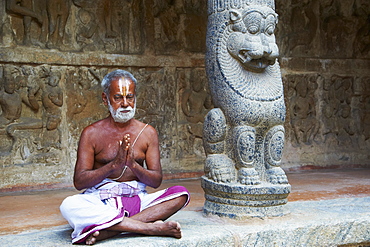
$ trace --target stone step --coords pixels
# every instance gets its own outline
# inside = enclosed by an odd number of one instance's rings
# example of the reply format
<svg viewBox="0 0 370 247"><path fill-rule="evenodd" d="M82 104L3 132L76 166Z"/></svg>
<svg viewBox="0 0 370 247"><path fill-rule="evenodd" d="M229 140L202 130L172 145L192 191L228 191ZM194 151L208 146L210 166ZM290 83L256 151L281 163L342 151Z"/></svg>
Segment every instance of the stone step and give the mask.
<svg viewBox="0 0 370 247"><path fill-rule="evenodd" d="M253 218L242 221L237 221L214 216L205 218L200 211L181 211L170 219L180 222L184 236L180 239L165 237L154 237L123 234L114 238L98 242L98 246L134 246L138 247L165 246L171 247L196 246L212 247L219 246L225 247L232 246L307 246L307 247L348 245L353 246L370 246L370 197L350 198L316 201L306 201L288 202L290 213L282 217L260 218ZM6 235L0 236L0 242L2 247L19 246L71 246L70 238L71 228L66 225L42 231L37 231L13 235Z"/></svg>

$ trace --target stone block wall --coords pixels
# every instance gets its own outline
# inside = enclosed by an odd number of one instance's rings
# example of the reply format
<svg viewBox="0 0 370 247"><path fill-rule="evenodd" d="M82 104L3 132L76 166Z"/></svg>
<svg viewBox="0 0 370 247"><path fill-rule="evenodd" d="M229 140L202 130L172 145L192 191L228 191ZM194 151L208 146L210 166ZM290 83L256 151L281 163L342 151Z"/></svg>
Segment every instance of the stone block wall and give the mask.
<svg viewBox="0 0 370 247"><path fill-rule="evenodd" d="M53 187L71 185L79 135L85 126L108 115L108 110L102 105L100 82L105 74L117 68L128 70L138 79L138 87L137 118L154 126L159 134L163 170L168 178L175 176L192 176L203 171L202 122L208 108L212 108L208 94L204 65L206 22L206 1L186 1L138 0L127 1L112 0L31 0L27 1L0 1L0 105L0 190L16 190L40 185Z"/></svg>
<svg viewBox="0 0 370 247"><path fill-rule="evenodd" d="M337 0L321 1L315 0L303 1L287 0L289 1L276 0L276 8L280 16L277 37L281 55L280 61L283 74L287 112L286 128L287 134L283 168L302 167L361 167L370 165L370 156L368 152L370 145L370 11L370 3L365 0L351 0L341 1Z"/></svg>
<svg viewBox="0 0 370 247"><path fill-rule="evenodd" d="M101 102L100 81L107 72L117 68L129 70L137 77L139 84L137 118L152 125L158 130L161 146L162 165L166 177L197 176L203 171L205 157L202 144L202 122L207 111L213 107L209 96L204 66L205 41L207 17L206 1L180 0L176 1L160 0L35 0L21 1L9 0L0 2L0 190L17 190L34 186L62 186L71 184L79 136L84 127L109 113ZM276 9L280 17L277 39L281 55L280 62L283 74L287 111L286 130L287 134L282 167L287 169L305 166L360 165L369 165L370 129L370 116L369 5L366 0L326 1L310 0L306 1L276 0Z"/></svg>

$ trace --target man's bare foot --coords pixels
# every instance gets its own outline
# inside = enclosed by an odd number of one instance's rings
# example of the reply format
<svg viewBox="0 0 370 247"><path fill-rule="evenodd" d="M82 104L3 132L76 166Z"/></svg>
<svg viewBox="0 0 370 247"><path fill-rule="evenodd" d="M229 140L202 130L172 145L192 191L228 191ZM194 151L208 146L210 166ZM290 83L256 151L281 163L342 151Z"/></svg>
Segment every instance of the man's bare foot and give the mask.
<svg viewBox="0 0 370 247"><path fill-rule="evenodd" d="M157 221L153 223L152 224L152 229L148 231L147 235L166 236L173 237L178 239L182 237L181 231L181 227L179 223L177 222L172 221L166 222L161 221Z"/></svg>
<svg viewBox="0 0 370 247"><path fill-rule="evenodd" d="M180 239L182 236L180 223L172 221L166 222L159 220L152 223L144 223L140 222L137 226L140 228L132 229L122 229L118 230L117 227L118 226L109 228L111 230L105 230L97 231L92 234L86 239L85 243L88 245L93 245L98 241L106 239L112 237L121 233L121 231L126 231L134 233L137 233L145 235L160 236L167 236L172 237ZM127 218L123 221L129 221L129 218Z"/></svg>
<svg viewBox="0 0 370 247"><path fill-rule="evenodd" d="M119 234L119 232L104 230L100 231L97 231L90 235L85 241L86 245L92 245L96 243L96 241L98 241L106 239L114 236Z"/></svg>

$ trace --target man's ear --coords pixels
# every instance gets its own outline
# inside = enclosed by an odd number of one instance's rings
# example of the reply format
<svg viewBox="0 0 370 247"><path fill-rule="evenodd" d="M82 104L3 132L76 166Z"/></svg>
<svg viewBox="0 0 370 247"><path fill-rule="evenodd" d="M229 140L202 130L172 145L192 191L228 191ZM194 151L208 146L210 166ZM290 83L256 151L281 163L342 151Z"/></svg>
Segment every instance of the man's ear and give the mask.
<svg viewBox="0 0 370 247"><path fill-rule="evenodd" d="M108 105L108 100L107 96L105 92L102 93L102 98L104 105Z"/></svg>

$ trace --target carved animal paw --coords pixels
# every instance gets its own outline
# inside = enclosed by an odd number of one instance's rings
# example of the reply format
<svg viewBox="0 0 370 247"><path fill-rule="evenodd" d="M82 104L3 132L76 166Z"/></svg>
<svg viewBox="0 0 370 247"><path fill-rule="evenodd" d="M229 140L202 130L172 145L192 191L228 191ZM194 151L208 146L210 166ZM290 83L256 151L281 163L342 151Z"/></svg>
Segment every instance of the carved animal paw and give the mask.
<svg viewBox="0 0 370 247"><path fill-rule="evenodd" d="M209 174L209 178L210 178L216 182L230 183L231 182L234 180L234 171L228 168L214 168L210 170Z"/></svg>
<svg viewBox="0 0 370 247"><path fill-rule="evenodd" d="M273 184L287 184L288 182L287 176L286 175L284 171L279 167L275 167L273 168L267 170L267 171L269 182Z"/></svg>
<svg viewBox="0 0 370 247"><path fill-rule="evenodd" d="M214 180L215 182L219 182L228 183L233 182L235 179L235 172L234 163L226 156L222 154L216 154L212 155L209 155L206 160L205 169L205 173L208 178Z"/></svg>
<svg viewBox="0 0 370 247"><path fill-rule="evenodd" d="M259 176L257 172L254 168L240 168L238 172L238 180L241 184L250 185L255 185L260 184L260 180Z"/></svg>

